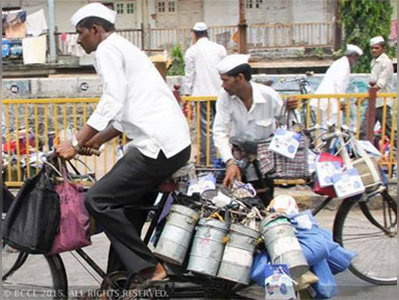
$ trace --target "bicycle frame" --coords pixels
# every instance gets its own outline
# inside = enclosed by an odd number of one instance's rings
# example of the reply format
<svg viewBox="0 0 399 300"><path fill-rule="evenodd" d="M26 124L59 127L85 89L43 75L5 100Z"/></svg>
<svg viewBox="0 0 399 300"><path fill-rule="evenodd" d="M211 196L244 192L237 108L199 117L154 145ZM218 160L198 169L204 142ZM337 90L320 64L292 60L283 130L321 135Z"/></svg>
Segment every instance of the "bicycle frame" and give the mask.
<svg viewBox="0 0 399 300"><path fill-rule="evenodd" d="M235 293L248 286L233 282L221 281L206 277L193 275L188 275L184 273L184 270L177 270L173 270L175 274L170 275L170 281L162 284L170 284L167 289L179 294L179 297L191 297L195 296L204 297L212 292L224 290L227 293L233 297ZM117 281L120 279L124 272L108 274L82 249L73 251L80 256L87 264L102 280L102 287L110 288L119 291L126 289L128 286L120 286ZM139 209L145 211L154 211L156 212L144 237L143 241L148 244L155 230L163 211L163 209L170 195L174 196L174 192L170 190L168 191L160 191L162 194L161 198L157 206L139 207L132 206L128 209ZM22 267L27 260L29 254L24 252L20 252L16 261L7 273L3 277L3 282L9 276ZM66 270L59 255L56 255L61 263L61 265L58 269L62 276L67 282ZM195 288L191 285L185 287L183 286L175 286L179 282L184 282L199 285ZM64 294L58 297L62 299L66 298ZM126 276L127 282L130 278Z"/></svg>

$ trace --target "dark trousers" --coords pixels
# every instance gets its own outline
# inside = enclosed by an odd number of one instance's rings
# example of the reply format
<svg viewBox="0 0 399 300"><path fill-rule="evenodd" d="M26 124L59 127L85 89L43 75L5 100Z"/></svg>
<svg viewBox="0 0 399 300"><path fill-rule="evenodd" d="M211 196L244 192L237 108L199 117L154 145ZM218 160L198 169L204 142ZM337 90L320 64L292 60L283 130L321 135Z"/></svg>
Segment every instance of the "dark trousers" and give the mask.
<svg viewBox="0 0 399 300"><path fill-rule="evenodd" d="M392 122L391 115L391 109L388 105L387 110L386 120L385 127L385 136L391 138L391 126ZM360 139L365 141L366 137L366 132L368 120L367 117L367 112L361 124L360 131ZM383 126L383 120L384 108L382 107L378 107L380 108L376 108L376 121L378 121L381 125L381 129ZM372 124L373 127L376 124ZM396 141L396 136L395 139Z"/></svg>
<svg viewBox="0 0 399 300"><path fill-rule="evenodd" d="M108 272L126 270L131 274L156 266L157 261L150 250L141 239L141 231L147 214L139 210L129 210L128 206L152 205L155 199L154 194L151 194L156 187L170 176L187 162L190 156L190 147L188 147L168 160L161 151L157 159L152 159L145 156L137 149L131 149L120 159L112 169L87 192L85 199L85 204L89 212L103 228L111 242L111 246Z"/></svg>

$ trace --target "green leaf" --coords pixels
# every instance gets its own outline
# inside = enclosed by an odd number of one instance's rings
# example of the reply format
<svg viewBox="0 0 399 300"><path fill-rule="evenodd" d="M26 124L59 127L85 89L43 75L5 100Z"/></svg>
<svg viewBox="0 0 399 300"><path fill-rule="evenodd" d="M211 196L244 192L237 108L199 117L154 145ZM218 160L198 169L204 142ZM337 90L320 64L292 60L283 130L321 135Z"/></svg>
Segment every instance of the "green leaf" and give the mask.
<svg viewBox="0 0 399 300"><path fill-rule="evenodd" d="M340 0L339 13L339 20L344 29L344 45L352 43L357 45L364 50L364 55L360 58L358 63L355 68L355 72L370 72L370 63L372 59L371 53L369 47L369 39L375 36L382 35L387 41L390 34L391 23L391 19L393 8L389 0ZM387 53L391 56L396 56L396 50L388 46Z"/></svg>

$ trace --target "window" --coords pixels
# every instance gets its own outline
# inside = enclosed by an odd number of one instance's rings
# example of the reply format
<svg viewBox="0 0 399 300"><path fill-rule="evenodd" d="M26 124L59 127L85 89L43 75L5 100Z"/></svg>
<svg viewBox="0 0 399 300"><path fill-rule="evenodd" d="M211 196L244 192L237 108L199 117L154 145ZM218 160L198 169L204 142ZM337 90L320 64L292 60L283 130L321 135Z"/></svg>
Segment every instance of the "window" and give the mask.
<svg viewBox="0 0 399 300"><path fill-rule="evenodd" d="M166 6L164 1L159 1L158 4L158 12L160 13L164 13L165 11L165 6Z"/></svg>
<svg viewBox="0 0 399 300"><path fill-rule="evenodd" d="M135 12L135 3L133 2L130 2L126 3L126 8L127 14L134 14Z"/></svg>
<svg viewBox="0 0 399 300"><path fill-rule="evenodd" d="M158 13L175 13L177 9L176 1L174 0L165 0L163 1L158 1L157 4L157 9Z"/></svg>
<svg viewBox="0 0 399 300"><path fill-rule="evenodd" d="M117 14L124 14L124 3L117 3L116 6L116 10Z"/></svg>
<svg viewBox="0 0 399 300"><path fill-rule="evenodd" d="M174 1L170 1L168 4L168 11L171 12L176 12L176 2Z"/></svg>
<svg viewBox="0 0 399 300"><path fill-rule="evenodd" d="M246 8L249 9L261 9L262 7L263 0L246 0Z"/></svg>

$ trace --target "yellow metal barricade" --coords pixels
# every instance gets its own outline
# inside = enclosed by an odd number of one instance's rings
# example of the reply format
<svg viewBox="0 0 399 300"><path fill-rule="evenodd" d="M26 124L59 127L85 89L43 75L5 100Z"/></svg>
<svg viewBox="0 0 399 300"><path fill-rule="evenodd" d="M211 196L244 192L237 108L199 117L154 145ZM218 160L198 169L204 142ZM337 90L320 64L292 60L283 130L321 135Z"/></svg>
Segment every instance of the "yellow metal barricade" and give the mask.
<svg viewBox="0 0 399 300"><path fill-rule="evenodd" d="M372 141L381 153L381 158L379 162L382 167L388 169L388 175L392 178L393 171L397 164L396 150L396 146L397 108L397 93L381 93L376 96L383 100L382 113L382 122L377 126L368 119L367 111L369 98L369 93L359 93L355 94L338 94L308 95L296 95L299 100L297 112L304 117L302 120L305 128L309 128L315 124L327 126L329 124L334 123L339 127L344 125L356 132L357 139L366 139L366 131L368 126L372 127L373 131L375 126L381 128L374 131L374 138ZM328 122L323 123L323 115ZM322 110L322 103L326 104ZM334 116L334 112L339 112L335 115ZM390 131L386 130L390 127Z"/></svg>
<svg viewBox="0 0 399 300"><path fill-rule="evenodd" d="M76 132L83 126L97 105L98 99L90 98L85 99L38 99L2 100L2 108L5 116L3 132L3 162L6 166L3 174L3 178L8 186L12 187L16 187L20 186L25 178L30 177L37 173L40 167L41 156L47 154L51 151L55 141L58 139L62 140L68 137L68 131ZM105 167L98 168L97 163L103 157L85 157L83 159L96 175L101 176L107 171L106 162L110 160L117 161L111 157L107 157L103 155ZM82 172L86 173L90 170L81 170Z"/></svg>
<svg viewBox="0 0 399 300"><path fill-rule="evenodd" d="M214 107L216 100L216 96L204 97L186 97L181 98L183 111L187 119L189 126L192 139L193 149L194 155L194 159L197 165L204 165L209 166L213 164L211 160L211 147L213 147L212 136L212 123L214 112ZM205 140L201 140L201 105L205 105L206 109ZM201 162L201 157L200 152L202 148L205 148L205 160Z"/></svg>
<svg viewBox="0 0 399 300"><path fill-rule="evenodd" d="M21 185L24 179L33 175L39 170L39 164L31 163L38 159L39 153L47 154L52 148L55 138L68 139L68 131L76 132L82 127L93 112L98 102L98 98L86 98L82 99L38 99L6 100L2 101L4 116L3 125L3 163L7 165L2 176L9 187L17 187ZM340 125L344 124L353 129L357 130L357 138L363 129L361 125L369 95L363 92L362 94L318 95L298 95L299 103L297 113L306 127L312 126L312 123L321 123L321 116L324 112L328 119L331 115L334 104L338 110L343 112L337 116L336 124ZM182 97L180 104L189 124L192 140L194 160L197 165L211 166L212 134L212 112L216 99L215 95L208 97ZM381 132L376 135L379 140L379 149L382 154L380 165L388 169L390 177L397 163L396 150L397 94L393 94L381 94L377 96L384 99L383 114L383 121L381 125ZM90 171L81 165L77 165L83 173L92 172L99 178L109 171L116 162L117 158L116 150L119 145L127 143L125 136L108 142L100 157L83 157L82 160L89 166ZM206 106L206 135L205 140L201 142L200 126L201 104ZM202 143L205 143L205 160L201 162L200 153ZM391 117L391 131L386 135L387 121L389 113ZM322 111L321 106L322 101L327 101L326 109ZM388 102L392 102L392 107L388 106ZM310 105L312 100L314 105Z"/></svg>

